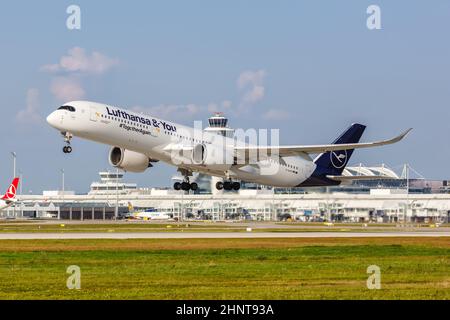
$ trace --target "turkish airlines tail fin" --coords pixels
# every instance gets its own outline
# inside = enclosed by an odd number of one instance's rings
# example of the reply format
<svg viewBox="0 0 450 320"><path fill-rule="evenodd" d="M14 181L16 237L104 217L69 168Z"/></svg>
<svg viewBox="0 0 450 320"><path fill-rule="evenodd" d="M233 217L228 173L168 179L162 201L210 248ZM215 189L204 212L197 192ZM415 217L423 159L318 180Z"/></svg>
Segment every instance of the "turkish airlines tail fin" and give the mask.
<svg viewBox="0 0 450 320"><path fill-rule="evenodd" d="M1 199L6 201L15 199L18 186L19 182L19 178L16 177L12 182L7 191Z"/></svg>

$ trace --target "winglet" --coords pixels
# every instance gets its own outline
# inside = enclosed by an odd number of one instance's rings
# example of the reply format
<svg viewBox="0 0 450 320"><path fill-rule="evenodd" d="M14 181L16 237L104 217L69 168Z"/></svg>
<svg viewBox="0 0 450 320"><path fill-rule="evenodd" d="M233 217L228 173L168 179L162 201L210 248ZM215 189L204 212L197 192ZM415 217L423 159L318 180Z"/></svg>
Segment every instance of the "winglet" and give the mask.
<svg viewBox="0 0 450 320"><path fill-rule="evenodd" d="M410 132L414 128L409 128L398 136L390 140L390 142L394 143L399 141L406 137Z"/></svg>

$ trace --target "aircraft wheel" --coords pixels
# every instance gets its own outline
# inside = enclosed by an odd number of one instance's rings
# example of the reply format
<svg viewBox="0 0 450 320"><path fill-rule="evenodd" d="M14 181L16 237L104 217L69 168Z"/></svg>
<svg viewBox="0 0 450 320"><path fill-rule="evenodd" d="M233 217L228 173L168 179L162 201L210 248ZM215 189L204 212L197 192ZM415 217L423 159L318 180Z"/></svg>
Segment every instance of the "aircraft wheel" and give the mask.
<svg viewBox="0 0 450 320"><path fill-rule="evenodd" d="M182 182L181 185L181 189L184 191L189 191L190 189L190 184L187 182Z"/></svg>
<svg viewBox="0 0 450 320"><path fill-rule="evenodd" d="M198 190L198 184L194 182L192 184L191 182L190 188L193 192L194 191Z"/></svg>
<svg viewBox="0 0 450 320"><path fill-rule="evenodd" d="M224 186L223 182L220 181L216 183L216 188L217 190L221 190L225 187Z"/></svg>
<svg viewBox="0 0 450 320"><path fill-rule="evenodd" d="M63 148L63 152L67 154L67 153L71 153L72 152L72 148L69 146L64 146Z"/></svg>
<svg viewBox="0 0 450 320"><path fill-rule="evenodd" d="M232 189L236 191L238 191L240 188L240 183L238 182L233 182L232 185Z"/></svg>
<svg viewBox="0 0 450 320"><path fill-rule="evenodd" d="M232 183L228 181L224 182L224 188L227 192L228 191L232 190Z"/></svg>
<svg viewBox="0 0 450 320"><path fill-rule="evenodd" d="M173 187L175 191L176 190L178 191L181 190L181 183L179 182L175 182Z"/></svg>

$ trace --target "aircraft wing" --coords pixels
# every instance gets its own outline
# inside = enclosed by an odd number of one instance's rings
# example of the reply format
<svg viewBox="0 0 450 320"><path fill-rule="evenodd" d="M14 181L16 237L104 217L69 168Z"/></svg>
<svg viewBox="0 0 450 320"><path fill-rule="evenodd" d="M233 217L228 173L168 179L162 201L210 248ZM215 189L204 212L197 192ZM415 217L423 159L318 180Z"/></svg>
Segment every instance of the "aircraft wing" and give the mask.
<svg viewBox="0 0 450 320"><path fill-rule="evenodd" d="M277 154L280 156L294 156L304 154L316 154L330 151L347 150L352 149L376 147L395 143L403 139L412 129L412 127L394 138L372 142L360 143L338 144L316 145L281 146L249 146L235 147L235 150L238 156L243 156L243 152L245 155L245 159L251 158L250 155L260 156L261 154L266 155Z"/></svg>

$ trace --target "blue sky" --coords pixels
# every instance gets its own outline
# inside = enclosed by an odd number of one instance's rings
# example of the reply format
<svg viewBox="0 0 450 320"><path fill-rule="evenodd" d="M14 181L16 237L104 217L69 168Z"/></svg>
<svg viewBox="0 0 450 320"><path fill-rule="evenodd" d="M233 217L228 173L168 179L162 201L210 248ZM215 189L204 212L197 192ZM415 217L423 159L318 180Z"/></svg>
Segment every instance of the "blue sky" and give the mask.
<svg viewBox="0 0 450 320"><path fill-rule="evenodd" d="M411 126L415 129L405 141L393 146L355 152L350 162L375 165L383 162L395 168L406 162L428 178L441 179L450 178L446 159L450 158L449 136L450 96L450 1L427 1L254 1L15 1L3 2L0 14L0 107L2 112L0 131L0 185L7 186L12 174L11 150L18 153L18 166L25 176L24 191L39 192L60 187L60 169L65 168L67 187L85 193L99 170L109 168L107 157L108 147L76 139L72 156L64 155L60 150L63 144L57 132L45 123L45 116L71 96L142 110L188 125L195 120L206 119L214 109L225 109L232 126L243 128L280 128L280 139L283 144L329 143L352 122L360 122L369 126L362 139L369 140L390 137ZM138 182L140 186L168 186L176 169L159 164L144 174L127 174L127 179ZM81 9L81 30L68 30L66 7L76 3ZM368 30L366 8L374 3L381 8L381 30ZM239 77L249 80L239 87Z"/></svg>

